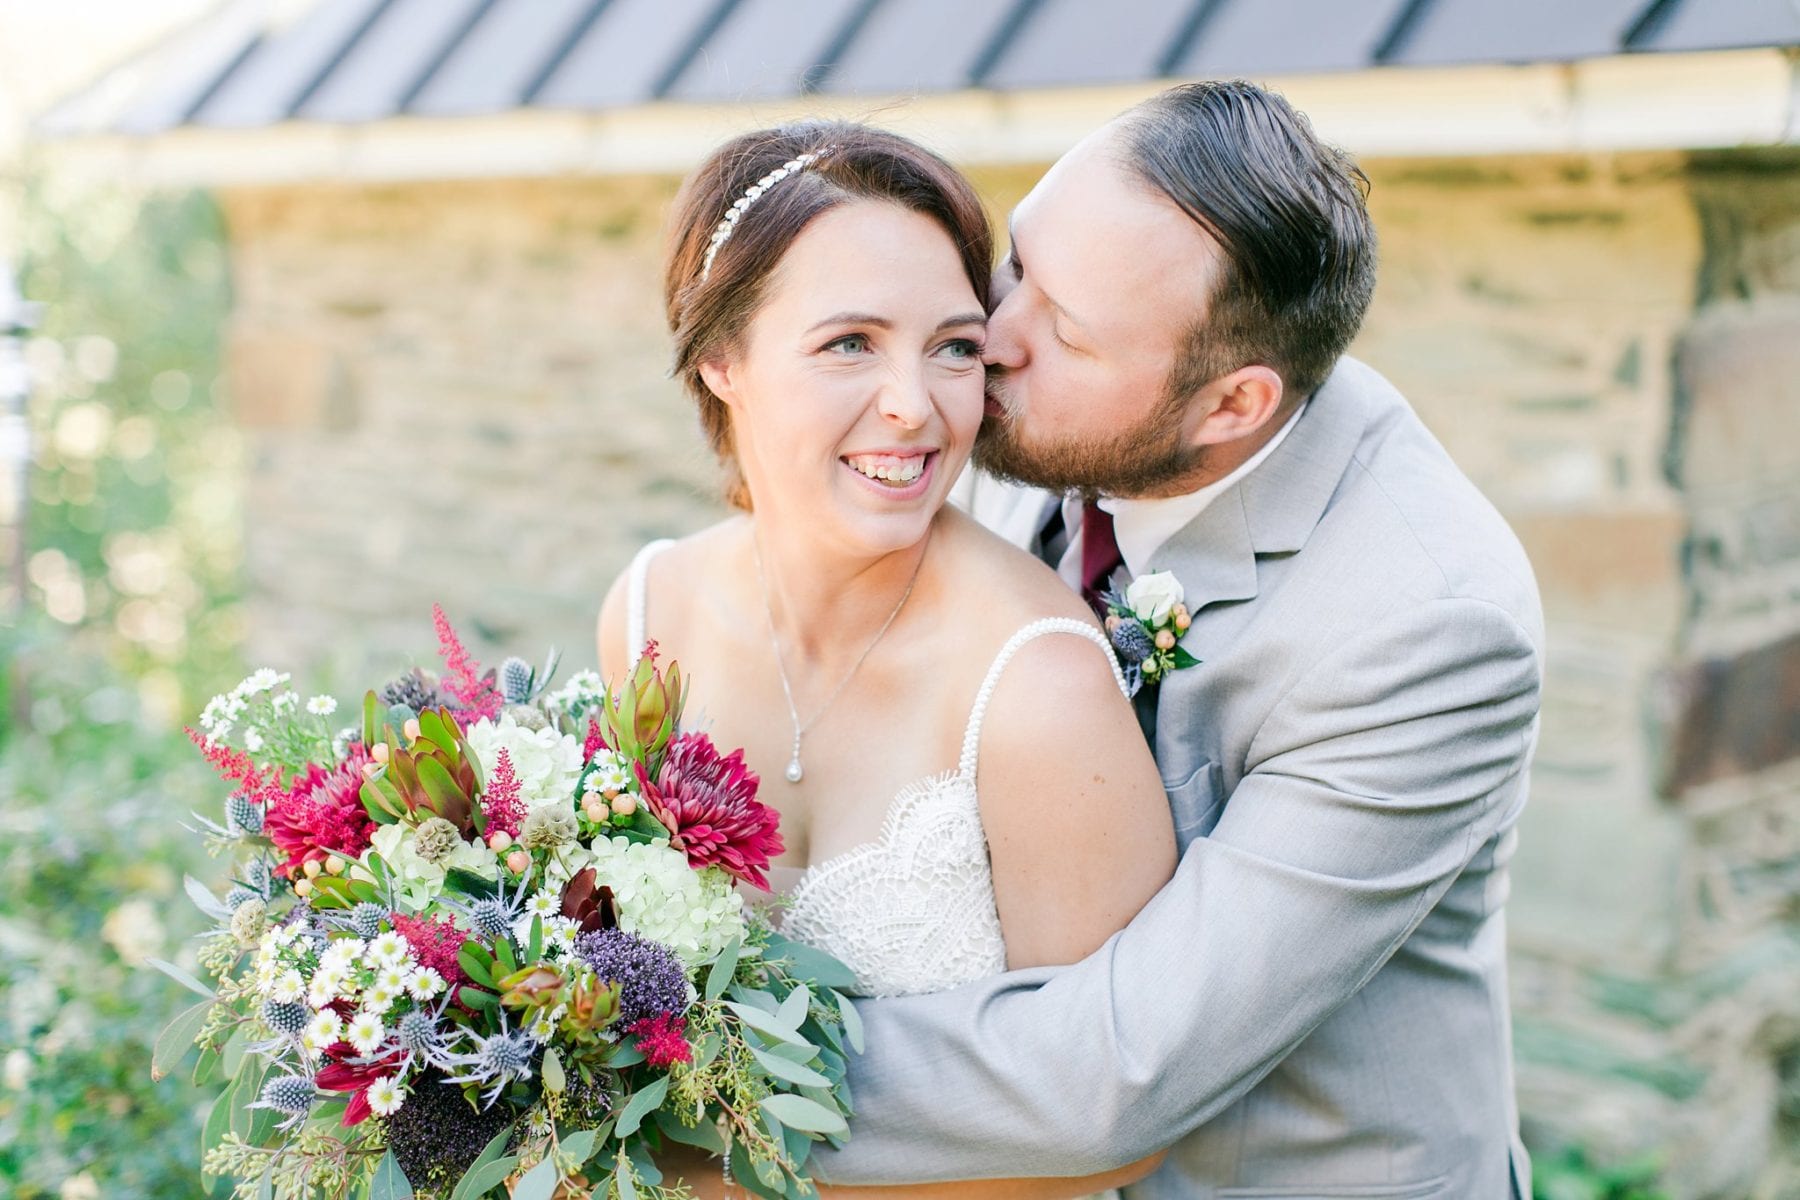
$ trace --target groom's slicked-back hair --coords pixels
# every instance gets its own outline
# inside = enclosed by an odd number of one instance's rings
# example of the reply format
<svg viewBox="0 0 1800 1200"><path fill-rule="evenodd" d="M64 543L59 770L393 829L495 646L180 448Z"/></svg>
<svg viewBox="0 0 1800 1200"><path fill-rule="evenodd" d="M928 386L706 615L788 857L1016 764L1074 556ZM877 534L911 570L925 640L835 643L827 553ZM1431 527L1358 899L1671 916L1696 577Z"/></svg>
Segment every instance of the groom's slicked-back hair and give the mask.
<svg viewBox="0 0 1800 1200"><path fill-rule="evenodd" d="M1365 203L1369 180L1348 156L1318 139L1307 120L1280 96L1245 81L1184 84L1161 93L1126 113L1121 125L1126 166L1194 219L1222 247L1225 262L1206 311L1189 330L1167 386L1172 400L1184 399L1212 380L1250 364L1266 365L1280 373L1288 398L1308 397L1321 385L1360 327L1375 286L1376 237Z"/></svg>
<svg viewBox="0 0 1800 1200"><path fill-rule="evenodd" d="M855 122L810 120L740 135L720 147L685 181L674 203L664 275L666 315L675 340L674 371L698 406L704 431L729 472L727 499L748 510L749 498L736 464L728 411L703 380L700 366L740 348L743 334L766 296L769 281L790 246L817 215L860 198L891 202L934 220L951 240L977 297L985 306L991 282L994 237L985 210L969 182L943 158L900 135ZM818 159L753 195L707 270L708 252L722 218L760 179L807 153Z"/></svg>

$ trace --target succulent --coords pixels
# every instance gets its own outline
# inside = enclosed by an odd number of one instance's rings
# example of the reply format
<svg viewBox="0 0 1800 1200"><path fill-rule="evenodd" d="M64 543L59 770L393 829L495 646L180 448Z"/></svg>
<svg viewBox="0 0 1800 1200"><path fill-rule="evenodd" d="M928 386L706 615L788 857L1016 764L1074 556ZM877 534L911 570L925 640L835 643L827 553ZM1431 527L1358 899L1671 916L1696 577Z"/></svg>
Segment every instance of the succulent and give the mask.
<svg viewBox="0 0 1800 1200"><path fill-rule="evenodd" d="M418 823L433 815L445 819L462 837L471 839L482 832L485 820L475 799L481 789L477 761L448 707L418 711L419 735L404 748L390 723L375 729L377 696L371 691L365 697L363 735L381 766L361 787L363 805L376 821L386 824L403 819Z"/></svg>

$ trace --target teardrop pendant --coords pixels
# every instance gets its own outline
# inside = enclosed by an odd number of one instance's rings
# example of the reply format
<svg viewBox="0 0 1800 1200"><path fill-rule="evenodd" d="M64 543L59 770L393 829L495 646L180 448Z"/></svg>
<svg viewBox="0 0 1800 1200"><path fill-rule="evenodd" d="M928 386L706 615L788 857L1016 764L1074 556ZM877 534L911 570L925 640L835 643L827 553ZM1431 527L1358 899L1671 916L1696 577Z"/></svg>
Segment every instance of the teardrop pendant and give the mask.
<svg viewBox="0 0 1800 1200"><path fill-rule="evenodd" d="M797 754L787 766L785 776L790 783L799 783L803 777L803 770L801 762Z"/></svg>

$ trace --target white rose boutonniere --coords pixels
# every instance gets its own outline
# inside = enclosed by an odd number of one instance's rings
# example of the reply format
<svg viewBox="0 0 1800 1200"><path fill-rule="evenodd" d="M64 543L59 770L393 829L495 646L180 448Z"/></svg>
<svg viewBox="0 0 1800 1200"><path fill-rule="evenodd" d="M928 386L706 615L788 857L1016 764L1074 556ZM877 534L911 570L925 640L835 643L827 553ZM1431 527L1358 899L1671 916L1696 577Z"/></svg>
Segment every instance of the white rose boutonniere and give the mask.
<svg viewBox="0 0 1800 1200"><path fill-rule="evenodd" d="M1199 660L1178 643L1191 626L1191 615L1185 605L1185 593L1179 581L1170 572L1156 572L1134 577L1122 594L1111 593L1104 597L1107 605L1106 629L1134 694L1144 684L1157 682L1170 672L1199 664Z"/></svg>

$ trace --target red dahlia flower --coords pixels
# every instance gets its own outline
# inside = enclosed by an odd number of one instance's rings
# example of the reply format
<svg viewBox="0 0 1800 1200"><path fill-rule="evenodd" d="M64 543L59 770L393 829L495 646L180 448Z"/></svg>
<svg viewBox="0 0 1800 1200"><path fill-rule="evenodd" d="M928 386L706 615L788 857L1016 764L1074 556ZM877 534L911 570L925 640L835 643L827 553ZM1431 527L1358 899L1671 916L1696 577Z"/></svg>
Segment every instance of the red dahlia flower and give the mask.
<svg viewBox="0 0 1800 1200"><path fill-rule="evenodd" d="M370 759L364 747L354 745L348 758L330 771L313 764L284 791L272 791L265 818L265 833L288 858L276 871L289 879L298 876L307 860L324 862L332 851L354 857L366 850L376 826L361 803L362 765Z"/></svg>
<svg viewBox="0 0 1800 1200"><path fill-rule="evenodd" d="M695 870L713 865L761 889L768 890L765 872L771 858L784 850L777 811L755 800L760 778L744 764L741 749L721 758L711 739L702 734L682 734L672 741L659 777L652 783L640 764L637 770L645 801L654 817L670 830L672 846L684 851Z"/></svg>

